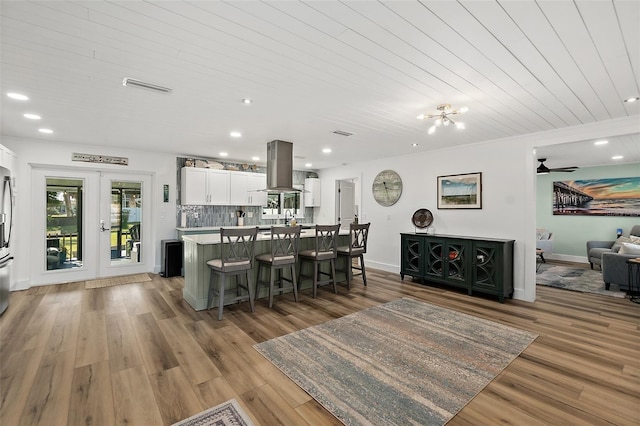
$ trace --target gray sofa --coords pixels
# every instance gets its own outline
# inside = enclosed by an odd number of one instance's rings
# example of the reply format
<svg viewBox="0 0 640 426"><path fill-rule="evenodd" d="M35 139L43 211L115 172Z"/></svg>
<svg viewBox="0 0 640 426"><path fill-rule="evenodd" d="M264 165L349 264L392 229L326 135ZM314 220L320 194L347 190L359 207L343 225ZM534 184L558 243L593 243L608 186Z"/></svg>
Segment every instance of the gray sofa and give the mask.
<svg viewBox="0 0 640 426"><path fill-rule="evenodd" d="M587 241L588 258L593 270L593 264L600 265L606 290L608 290L611 284L617 284L622 291L626 291L630 290L629 276L627 260L633 258L639 257L639 254L624 254L618 253L619 247L615 244L618 240L614 241ZM628 235L640 236L640 225L634 225Z"/></svg>

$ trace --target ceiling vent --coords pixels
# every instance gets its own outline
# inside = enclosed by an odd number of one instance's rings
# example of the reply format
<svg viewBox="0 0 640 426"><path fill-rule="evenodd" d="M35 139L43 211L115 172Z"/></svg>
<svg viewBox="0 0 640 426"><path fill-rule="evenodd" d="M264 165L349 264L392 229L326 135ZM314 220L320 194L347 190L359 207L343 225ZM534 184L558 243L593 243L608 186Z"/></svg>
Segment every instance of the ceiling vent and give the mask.
<svg viewBox="0 0 640 426"><path fill-rule="evenodd" d="M340 130L336 130L332 132L332 133L343 136L352 136L354 133L349 132Z"/></svg>
<svg viewBox="0 0 640 426"><path fill-rule="evenodd" d="M172 89L155 84L131 78L124 78L122 82L123 86L134 86L165 93L171 93Z"/></svg>

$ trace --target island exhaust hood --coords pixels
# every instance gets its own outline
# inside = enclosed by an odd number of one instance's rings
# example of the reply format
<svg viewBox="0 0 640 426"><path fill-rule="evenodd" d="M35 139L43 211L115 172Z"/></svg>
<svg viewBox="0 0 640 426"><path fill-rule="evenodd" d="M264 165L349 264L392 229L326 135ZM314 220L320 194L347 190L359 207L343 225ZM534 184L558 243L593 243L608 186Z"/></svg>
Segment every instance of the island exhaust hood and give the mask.
<svg viewBox="0 0 640 426"><path fill-rule="evenodd" d="M282 193L285 192L302 192L298 189L293 188L293 143L280 140L274 140L267 143L267 187L266 191Z"/></svg>

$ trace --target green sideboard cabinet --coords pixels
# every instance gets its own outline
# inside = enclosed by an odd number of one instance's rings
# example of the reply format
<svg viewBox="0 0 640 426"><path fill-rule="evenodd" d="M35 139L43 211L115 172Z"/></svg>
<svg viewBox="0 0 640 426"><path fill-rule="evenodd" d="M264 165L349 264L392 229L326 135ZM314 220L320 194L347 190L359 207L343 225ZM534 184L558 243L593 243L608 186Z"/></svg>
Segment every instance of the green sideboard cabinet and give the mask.
<svg viewBox="0 0 640 426"><path fill-rule="evenodd" d="M507 240L487 238L444 235L435 235L411 233L401 233L401 269L400 273L403 280L405 275L411 276L419 279L423 282L434 282L466 289L470 296L475 292L496 295L502 304L505 296L511 298L513 294L513 258L514 240Z"/></svg>

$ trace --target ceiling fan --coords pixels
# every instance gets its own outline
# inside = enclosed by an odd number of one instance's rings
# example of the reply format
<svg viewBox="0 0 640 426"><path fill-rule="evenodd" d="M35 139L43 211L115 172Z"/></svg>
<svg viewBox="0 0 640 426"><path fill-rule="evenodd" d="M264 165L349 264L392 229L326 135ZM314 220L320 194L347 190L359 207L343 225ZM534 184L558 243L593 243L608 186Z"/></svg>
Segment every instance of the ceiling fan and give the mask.
<svg viewBox="0 0 640 426"><path fill-rule="evenodd" d="M553 168L549 168L543 163L548 159L544 158L541 158L537 160L541 163L540 164L537 169L537 174L547 174L551 172L572 172L578 169L580 167L574 166L569 167Z"/></svg>

